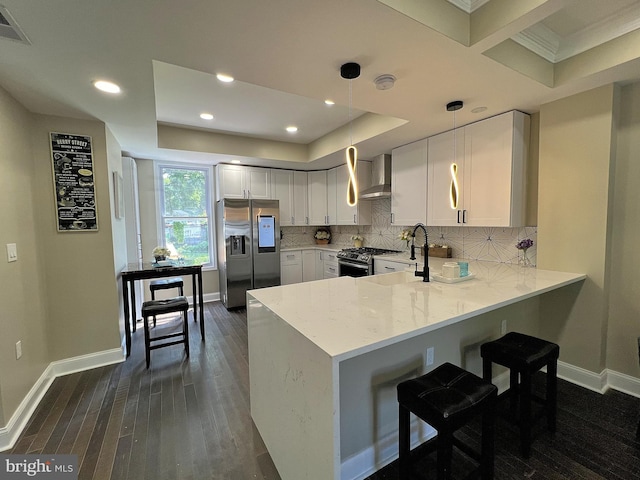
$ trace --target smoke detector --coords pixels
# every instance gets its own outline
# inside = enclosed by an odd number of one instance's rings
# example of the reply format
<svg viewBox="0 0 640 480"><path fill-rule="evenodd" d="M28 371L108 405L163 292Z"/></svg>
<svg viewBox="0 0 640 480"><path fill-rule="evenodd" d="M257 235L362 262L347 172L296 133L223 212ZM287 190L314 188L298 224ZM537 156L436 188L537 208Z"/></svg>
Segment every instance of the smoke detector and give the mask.
<svg viewBox="0 0 640 480"><path fill-rule="evenodd" d="M396 77L390 74L384 74L377 77L374 81L375 86L379 90L387 90L392 88L396 80Z"/></svg>

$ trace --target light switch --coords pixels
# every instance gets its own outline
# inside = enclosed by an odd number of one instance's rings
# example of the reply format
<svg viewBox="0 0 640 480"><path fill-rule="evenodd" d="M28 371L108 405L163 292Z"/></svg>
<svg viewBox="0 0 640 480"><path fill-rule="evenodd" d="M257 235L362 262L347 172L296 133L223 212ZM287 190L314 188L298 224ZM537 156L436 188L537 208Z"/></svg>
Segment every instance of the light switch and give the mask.
<svg viewBox="0 0 640 480"><path fill-rule="evenodd" d="M13 262L17 261L17 248L15 243L11 243L13 244L6 244L8 262Z"/></svg>

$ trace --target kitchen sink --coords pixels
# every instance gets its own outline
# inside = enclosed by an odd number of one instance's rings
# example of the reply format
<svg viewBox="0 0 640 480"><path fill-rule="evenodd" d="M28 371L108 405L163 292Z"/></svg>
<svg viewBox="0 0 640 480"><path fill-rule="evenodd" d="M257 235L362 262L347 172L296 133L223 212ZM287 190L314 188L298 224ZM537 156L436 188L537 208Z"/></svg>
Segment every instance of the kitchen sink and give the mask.
<svg viewBox="0 0 640 480"><path fill-rule="evenodd" d="M413 282L421 282L423 278L415 276L413 271L410 272L406 271L396 272L387 274L377 275L373 276L361 277L361 280L378 284L378 285L389 286L408 283Z"/></svg>

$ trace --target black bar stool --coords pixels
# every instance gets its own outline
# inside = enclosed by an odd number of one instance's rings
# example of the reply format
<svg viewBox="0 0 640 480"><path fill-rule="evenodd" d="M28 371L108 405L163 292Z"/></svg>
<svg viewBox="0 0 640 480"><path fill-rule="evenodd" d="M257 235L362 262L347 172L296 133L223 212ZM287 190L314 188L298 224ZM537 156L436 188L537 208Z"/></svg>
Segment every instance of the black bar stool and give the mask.
<svg viewBox="0 0 640 480"><path fill-rule="evenodd" d="M189 357L188 318L188 311L189 305L186 297L182 296L163 300L152 300L143 303L142 310L142 314L144 323L146 366L149 369L150 361L150 351L156 349L178 344L184 344L185 348L186 356ZM156 315L181 312L183 325L182 332L152 337L150 336L149 321L149 317L154 316L154 322ZM163 342L156 345L154 343L177 337L181 339L168 342Z"/></svg>
<svg viewBox="0 0 640 480"><path fill-rule="evenodd" d="M420 377L402 382L397 387L399 407L399 463L401 480L411 479L410 420L410 412L417 416L437 430L437 436L423 445L427 452L433 451L433 447L437 448L437 478L441 480L450 478L453 445L480 463L481 478L485 480L493 478L494 462L494 420L497 389L494 385L465 370L450 363L445 363L432 371ZM454 432L465 425L478 414L482 414L482 436L480 453L455 438Z"/></svg>
<svg viewBox="0 0 640 480"><path fill-rule="evenodd" d="M155 291L160 290L178 288L180 297L184 295L184 283L182 277L173 277L171 278L167 278L151 280L149 286L152 300L155 300ZM156 325L156 319L154 315L154 328Z"/></svg>
<svg viewBox="0 0 640 480"><path fill-rule="evenodd" d="M483 376L486 381L492 381L492 362L510 368L510 388L499 396L510 398L511 414L511 419L519 425L522 455L526 458L530 456L532 427L539 418L546 414L548 430L552 432L556 432L557 386L557 362L559 355L559 345L538 338L515 332L511 332L496 340L481 345L481 355L483 359ZM532 394L532 375L546 366L547 370L546 377L546 399ZM532 400L541 403L545 406L535 417L532 412Z"/></svg>

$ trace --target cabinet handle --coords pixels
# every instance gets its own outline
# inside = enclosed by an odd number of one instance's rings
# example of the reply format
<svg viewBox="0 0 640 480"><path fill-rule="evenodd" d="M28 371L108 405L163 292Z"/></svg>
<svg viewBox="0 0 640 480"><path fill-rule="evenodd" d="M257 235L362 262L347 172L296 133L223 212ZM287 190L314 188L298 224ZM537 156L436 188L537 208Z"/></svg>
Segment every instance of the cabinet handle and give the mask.
<svg viewBox="0 0 640 480"><path fill-rule="evenodd" d="M461 223L460 216L461 211L459 210L457 210L457 223L459 224Z"/></svg>
<svg viewBox="0 0 640 480"><path fill-rule="evenodd" d="M309 223L309 217L307 217L309 216L305 217L306 221L307 226Z"/></svg>
<svg viewBox="0 0 640 480"><path fill-rule="evenodd" d="M467 223L466 215L467 211L465 210L463 210L462 224L463 223Z"/></svg>
<svg viewBox="0 0 640 480"><path fill-rule="evenodd" d="M295 224L293 215L291 218L291 223L292 225Z"/></svg>
<svg viewBox="0 0 640 480"><path fill-rule="evenodd" d="M357 223L356 218L356 214L353 215L354 223L355 225Z"/></svg>
<svg viewBox="0 0 640 480"><path fill-rule="evenodd" d="M295 257L295 255L287 255L287 259L294 259Z"/></svg>
<svg viewBox="0 0 640 480"><path fill-rule="evenodd" d="M394 222L394 215L395 214L391 213L391 224L395 223Z"/></svg>
<svg viewBox="0 0 640 480"><path fill-rule="evenodd" d="M330 267L327 269L333 272L335 272L335 268L334 267Z"/></svg>
<svg viewBox="0 0 640 480"><path fill-rule="evenodd" d="M250 197L251 193L250 195L250 190L247 190L247 198L251 198Z"/></svg>
<svg viewBox="0 0 640 480"><path fill-rule="evenodd" d="M383 268L390 270L394 270L395 272L395 268L393 267L386 266Z"/></svg>

